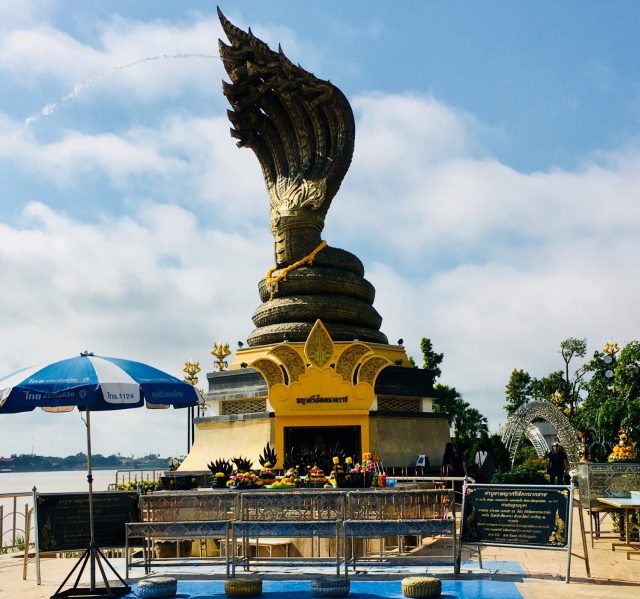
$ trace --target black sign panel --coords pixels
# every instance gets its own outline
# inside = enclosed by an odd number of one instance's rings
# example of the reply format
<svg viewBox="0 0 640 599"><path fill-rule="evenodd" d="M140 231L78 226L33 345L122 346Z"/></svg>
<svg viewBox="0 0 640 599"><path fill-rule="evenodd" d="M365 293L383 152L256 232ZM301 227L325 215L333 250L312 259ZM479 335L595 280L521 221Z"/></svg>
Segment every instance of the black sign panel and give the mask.
<svg viewBox="0 0 640 599"><path fill-rule="evenodd" d="M90 542L88 493L73 493L69 494L37 494L36 498L39 548L40 552L55 551L72 551L86 549ZM138 493L122 492L93 492L94 530L97 547L123 547L125 543L125 522L139 522Z"/></svg>
<svg viewBox="0 0 640 599"><path fill-rule="evenodd" d="M568 534L570 513L570 490L566 487L480 485L467 485L462 516L461 543L495 545L512 545L563 549L569 546Z"/></svg>

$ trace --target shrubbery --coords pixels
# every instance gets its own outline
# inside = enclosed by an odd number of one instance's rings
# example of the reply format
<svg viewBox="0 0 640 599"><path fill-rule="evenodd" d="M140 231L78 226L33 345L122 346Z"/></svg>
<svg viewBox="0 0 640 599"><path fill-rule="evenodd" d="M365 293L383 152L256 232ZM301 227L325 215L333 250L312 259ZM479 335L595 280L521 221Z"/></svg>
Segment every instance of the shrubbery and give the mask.
<svg viewBox="0 0 640 599"><path fill-rule="evenodd" d="M520 465L514 467L510 470L503 472L498 472L491 478L491 483L496 484L548 484L548 477L535 466Z"/></svg>
<svg viewBox="0 0 640 599"><path fill-rule="evenodd" d="M547 458L541 457L536 454L530 456L526 459L520 464L522 467L536 469L542 473L546 472L548 465L549 461Z"/></svg>
<svg viewBox="0 0 640 599"><path fill-rule="evenodd" d="M511 468L508 467L510 465L507 461L507 468L497 471L491 480L491 484L549 484L548 476L545 474L548 463L546 458L538 456L533 446L527 443L521 443L516 454L515 465Z"/></svg>
<svg viewBox="0 0 640 599"><path fill-rule="evenodd" d="M115 486L115 490L138 491L139 488L142 495L152 491L159 490L160 488L160 481L142 480L135 479L129 482L116 484Z"/></svg>

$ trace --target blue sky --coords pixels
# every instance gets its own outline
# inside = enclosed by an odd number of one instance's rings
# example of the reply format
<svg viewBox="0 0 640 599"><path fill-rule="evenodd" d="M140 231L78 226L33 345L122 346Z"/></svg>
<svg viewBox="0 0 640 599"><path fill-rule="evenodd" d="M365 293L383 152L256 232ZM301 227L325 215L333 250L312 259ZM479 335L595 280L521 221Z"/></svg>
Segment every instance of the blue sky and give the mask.
<svg viewBox="0 0 640 599"><path fill-rule="evenodd" d="M404 338L409 354L417 358L420 338L428 335L445 357L442 381L454 386L497 427L502 419L503 389L514 366L542 375L561 366L557 344L567 336L588 337L590 353L612 337L622 343L638 338L638 275L640 75L639 3L635 2L368 2L219 1L225 14L309 70L341 87L353 106L357 125L354 162L329 213L323 238L360 256L377 291L376 304L389 339ZM265 192L256 158L248 151L238 150L230 137L216 43L221 34L213 2L125 2L4 0L0 5L0 293L0 373L86 350L146 361L179 375L184 360L196 358L209 371L213 341L245 339L253 327L250 318L258 304L257 283L273 262ZM143 410L101 415L95 426L95 452L184 452L183 413L149 414ZM0 421L0 455L27 452L66 454L83 449L83 429L76 413L64 416L32 413Z"/></svg>

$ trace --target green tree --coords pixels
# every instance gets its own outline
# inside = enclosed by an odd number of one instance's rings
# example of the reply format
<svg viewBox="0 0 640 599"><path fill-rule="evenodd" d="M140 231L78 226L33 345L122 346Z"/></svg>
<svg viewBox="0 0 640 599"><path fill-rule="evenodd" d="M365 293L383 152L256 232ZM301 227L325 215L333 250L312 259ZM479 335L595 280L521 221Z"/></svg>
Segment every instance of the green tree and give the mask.
<svg viewBox="0 0 640 599"><path fill-rule="evenodd" d="M575 423L586 438L586 453L599 461L605 460L617 441L617 432L623 428L632 440L638 442L640 438L640 342L632 341L619 352L615 343L608 343L609 350L601 352L597 351L586 365L586 369L590 377L585 384L586 396L576 412Z"/></svg>
<svg viewBox="0 0 640 599"><path fill-rule="evenodd" d="M638 448L640 439L640 342L631 342L620 352L614 376L615 387L622 399L622 417L620 423L621 427Z"/></svg>
<svg viewBox="0 0 640 599"><path fill-rule="evenodd" d="M462 404L459 409L454 421L455 438L470 442L480 437L488 435L488 423L487 418L482 415L476 408L472 408L467 402L462 401Z"/></svg>
<svg viewBox="0 0 640 599"><path fill-rule="evenodd" d="M433 407L434 411L445 413L447 415L449 423L453 428L455 438L462 441L469 442L474 440L482 436L488 436L488 426L487 419L476 409L471 407L469 403L464 401L460 393L453 387L440 384L436 384L434 388L435 396L433 403Z"/></svg>
<svg viewBox="0 0 640 599"><path fill-rule="evenodd" d="M423 358L423 368L431 373L432 377L432 384L441 376L441 370L440 366L443 360L444 354L442 353L436 353L433 349L432 341L428 338L422 338L420 345Z"/></svg>
<svg viewBox="0 0 640 599"><path fill-rule="evenodd" d="M506 402L504 408L508 415L512 415L517 409L529 401L549 401L564 411L570 419L574 416L576 410L581 400L585 384L584 378L587 371L586 364L582 364L572 372L572 368L576 358L585 358L587 344L586 339L567 338L560 343L560 351L565 367L540 378L531 377L528 372L521 369L513 369L505 391Z"/></svg>
<svg viewBox="0 0 640 599"><path fill-rule="evenodd" d="M568 414L569 409L565 394L566 385L564 375L562 371L558 370L553 372L546 376L539 378L533 378L531 385L531 389L532 399L536 401L549 401Z"/></svg>
<svg viewBox="0 0 640 599"><path fill-rule="evenodd" d="M510 378L505 391L506 402L503 407L509 417L518 410L524 404L531 400L531 388L532 378L529 373L521 369L514 369L511 373Z"/></svg>
<svg viewBox="0 0 640 599"><path fill-rule="evenodd" d="M570 375L571 362L576 358L584 358L587 350L587 343L586 339L568 338L560 343L560 352L565 364L564 377L564 397L566 405L568 409L568 415L571 420L581 399L580 394L583 388L583 380L587 370L584 364L579 367L573 372L573 376Z"/></svg>
<svg viewBox="0 0 640 599"><path fill-rule="evenodd" d="M626 345L619 354L614 372L614 383L616 392L621 397L622 403L621 427L637 441L640 431L640 342L634 341Z"/></svg>
<svg viewBox="0 0 640 599"><path fill-rule="evenodd" d="M616 366L616 356L595 351L593 357L586 365L587 372L590 377L586 386L587 396L576 412L574 424L582 433L585 439L585 454L598 461L604 461L611 449L613 433L620 428L622 404L616 396L613 377Z"/></svg>
<svg viewBox="0 0 640 599"><path fill-rule="evenodd" d="M434 388L433 410L447 415L450 425L453 425L454 421L459 409L459 405L463 398L455 388L437 383Z"/></svg>

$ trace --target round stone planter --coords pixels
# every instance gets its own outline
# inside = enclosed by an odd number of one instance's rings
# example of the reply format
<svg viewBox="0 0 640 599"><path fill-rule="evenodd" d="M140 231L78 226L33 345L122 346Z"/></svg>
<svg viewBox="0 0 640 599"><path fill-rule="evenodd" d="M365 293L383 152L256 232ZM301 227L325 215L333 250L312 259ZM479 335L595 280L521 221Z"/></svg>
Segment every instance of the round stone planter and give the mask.
<svg viewBox="0 0 640 599"><path fill-rule="evenodd" d="M177 581L175 578L164 576L158 576L146 579L140 581L137 586L136 593L137 597L142 598L160 598L175 597L177 590Z"/></svg>
<svg viewBox="0 0 640 599"><path fill-rule="evenodd" d="M225 592L228 596L239 597L252 597L261 595L262 591L262 579L258 578L234 578L225 580L224 586Z"/></svg>
<svg viewBox="0 0 640 599"><path fill-rule="evenodd" d="M417 598L432 598L441 596L441 582L439 579L432 577L426 577L417 576L413 577L409 577L402 580L402 589L404 597Z"/></svg>
<svg viewBox="0 0 640 599"><path fill-rule="evenodd" d="M312 597L321 598L343 598L348 596L350 591L350 581L348 578L336 577L319 577L311 580L310 587L310 593Z"/></svg>

